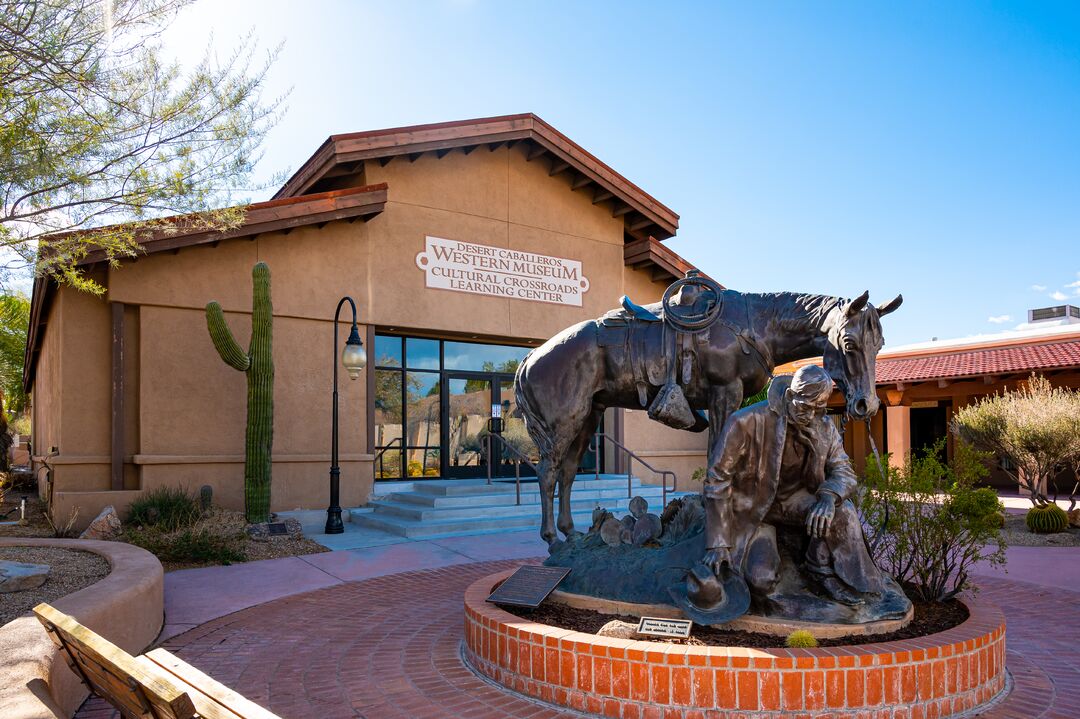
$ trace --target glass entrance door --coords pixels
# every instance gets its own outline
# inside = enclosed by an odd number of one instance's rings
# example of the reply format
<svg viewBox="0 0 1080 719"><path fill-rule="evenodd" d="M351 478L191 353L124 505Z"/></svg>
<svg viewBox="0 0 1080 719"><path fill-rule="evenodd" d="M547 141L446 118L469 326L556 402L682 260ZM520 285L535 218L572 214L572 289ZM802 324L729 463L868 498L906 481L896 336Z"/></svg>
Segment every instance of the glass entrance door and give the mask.
<svg viewBox="0 0 1080 719"><path fill-rule="evenodd" d="M483 438L488 429L488 421L491 417L492 402L496 402L497 384L492 375L480 373L444 373L443 412L442 426L446 429L443 445L447 449L443 454L445 465L442 473L444 477L477 477L486 476L488 459Z"/></svg>

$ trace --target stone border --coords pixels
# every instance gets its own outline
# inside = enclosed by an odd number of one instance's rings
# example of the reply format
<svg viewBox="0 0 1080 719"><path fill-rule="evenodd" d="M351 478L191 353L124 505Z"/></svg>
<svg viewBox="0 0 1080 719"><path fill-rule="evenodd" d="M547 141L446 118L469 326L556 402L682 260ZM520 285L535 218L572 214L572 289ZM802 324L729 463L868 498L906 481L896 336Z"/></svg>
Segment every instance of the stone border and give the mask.
<svg viewBox="0 0 1080 719"><path fill-rule="evenodd" d="M509 570L476 581L465 592L465 655L472 668L507 688L558 705L620 719L655 717L697 719L705 712L718 719L773 718L827 714L837 719L910 719L914 717L952 717L994 700L1005 688L1005 621L1000 609L986 601L965 599L971 615L965 622L949 630L922 638L884 643L813 649L754 649L658 643L607 638L529 622L484 601L494 585L514 572Z"/></svg>
<svg viewBox="0 0 1080 719"><path fill-rule="evenodd" d="M890 633L906 627L913 620L914 610L911 606L903 619L882 620L860 624L827 624L781 619L774 619L748 614L727 623L724 628L733 630L767 634L785 637L795 630L808 630L818 639L829 639ZM592 597L554 590L549 597L550 601L574 608L591 610L606 614L657 617L662 618L685 619L686 615L677 607L666 605L640 604Z"/></svg>
<svg viewBox="0 0 1080 719"><path fill-rule="evenodd" d="M88 540L0 537L0 547L34 546L84 550L98 554L109 562L111 570L107 576L90 586L56 600L53 605L130 653L139 653L155 640L163 622L163 569L156 557L143 549L126 543ZM18 618L0 627L0 677L0 716L24 719L69 719L88 696L87 689L62 661L57 661L58 651L36 618L31 616Z"/></svg>

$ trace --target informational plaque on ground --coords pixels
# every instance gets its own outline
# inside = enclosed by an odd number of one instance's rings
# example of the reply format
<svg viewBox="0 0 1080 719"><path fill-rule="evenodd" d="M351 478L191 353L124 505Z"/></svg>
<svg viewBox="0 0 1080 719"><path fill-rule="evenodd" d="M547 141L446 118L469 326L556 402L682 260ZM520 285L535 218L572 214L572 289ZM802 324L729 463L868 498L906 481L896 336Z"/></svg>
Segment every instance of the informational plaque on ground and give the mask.
<svg viewBox="0 0 1080 719"><path fill-rule="evenodd" d="M537 608L570 572L570 568L558 567L534 566L521 566L516 572L501 583L488 597L487 601L492 603Z"/></svg>
<svg viewBox="0 0 1080 719"><path fill-rule="evenodd" d="M267 525L268 535L288 535L288 530L286 524L282 522L283 523L270 523Z"/></svg>
<svg viewBox="0 0 1080 719"><path fill-rule="evenodd" d="M692 626L692 620L645 617L641 617L637 630L638 635L674 638L689 638Z"/></svg>
<svg viewBox="0 0 1080 719"><path fill-rule="evenodd" d="M485 295L582 307L582 296L589 288L589 280L584 276L581 261L550 256L519 250L426 236L425 249L416 256L417 267L425 272L425 287Z"/></svg>

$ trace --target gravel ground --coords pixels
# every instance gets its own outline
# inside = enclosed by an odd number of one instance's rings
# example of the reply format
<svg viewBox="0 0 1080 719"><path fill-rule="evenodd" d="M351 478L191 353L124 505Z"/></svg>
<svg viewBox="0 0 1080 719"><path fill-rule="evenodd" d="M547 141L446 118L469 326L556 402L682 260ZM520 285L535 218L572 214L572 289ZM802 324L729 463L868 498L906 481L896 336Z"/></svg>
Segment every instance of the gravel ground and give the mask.
<svg viewBox="0 0 1080 719"><path fill-rule="evenodd" d="M1001 535L1009 546L1027 546L1032 547L1055 546L1080 546L1080 528L1070 527L1063 532L1051 534L1039 534L1031 532L1025 524L1025 515L1008 513L1006 517L1006 523Z"/></svg>
<svg viewBox="0 0 1080 719"><path fill-rule="evenodd" d="M0 547L0 559L12 561L49 565L51 569L48 579L43 585L35 589L18 592L0 594L0 626L24 614L29 614L32 608L41 602L50 602L95 583L110 573L110 566L106 559L96 554L89 552L48 547Z"/></svg>

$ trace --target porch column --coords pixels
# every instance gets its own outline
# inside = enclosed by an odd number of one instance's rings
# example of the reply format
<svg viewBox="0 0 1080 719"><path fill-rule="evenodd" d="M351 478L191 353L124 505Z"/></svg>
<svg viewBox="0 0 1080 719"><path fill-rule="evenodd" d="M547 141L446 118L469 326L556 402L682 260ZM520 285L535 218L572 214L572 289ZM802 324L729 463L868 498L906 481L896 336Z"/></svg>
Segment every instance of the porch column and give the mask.
<svg viewBox="0 0 1080 719"><path fill-rule="evenodd" d="M904 406L890 406L886 408L887 416L886 422L887 428L887 447L891 456L890 465L897 468L902 467L911 449L911 434L910 407Z"/></svg>

